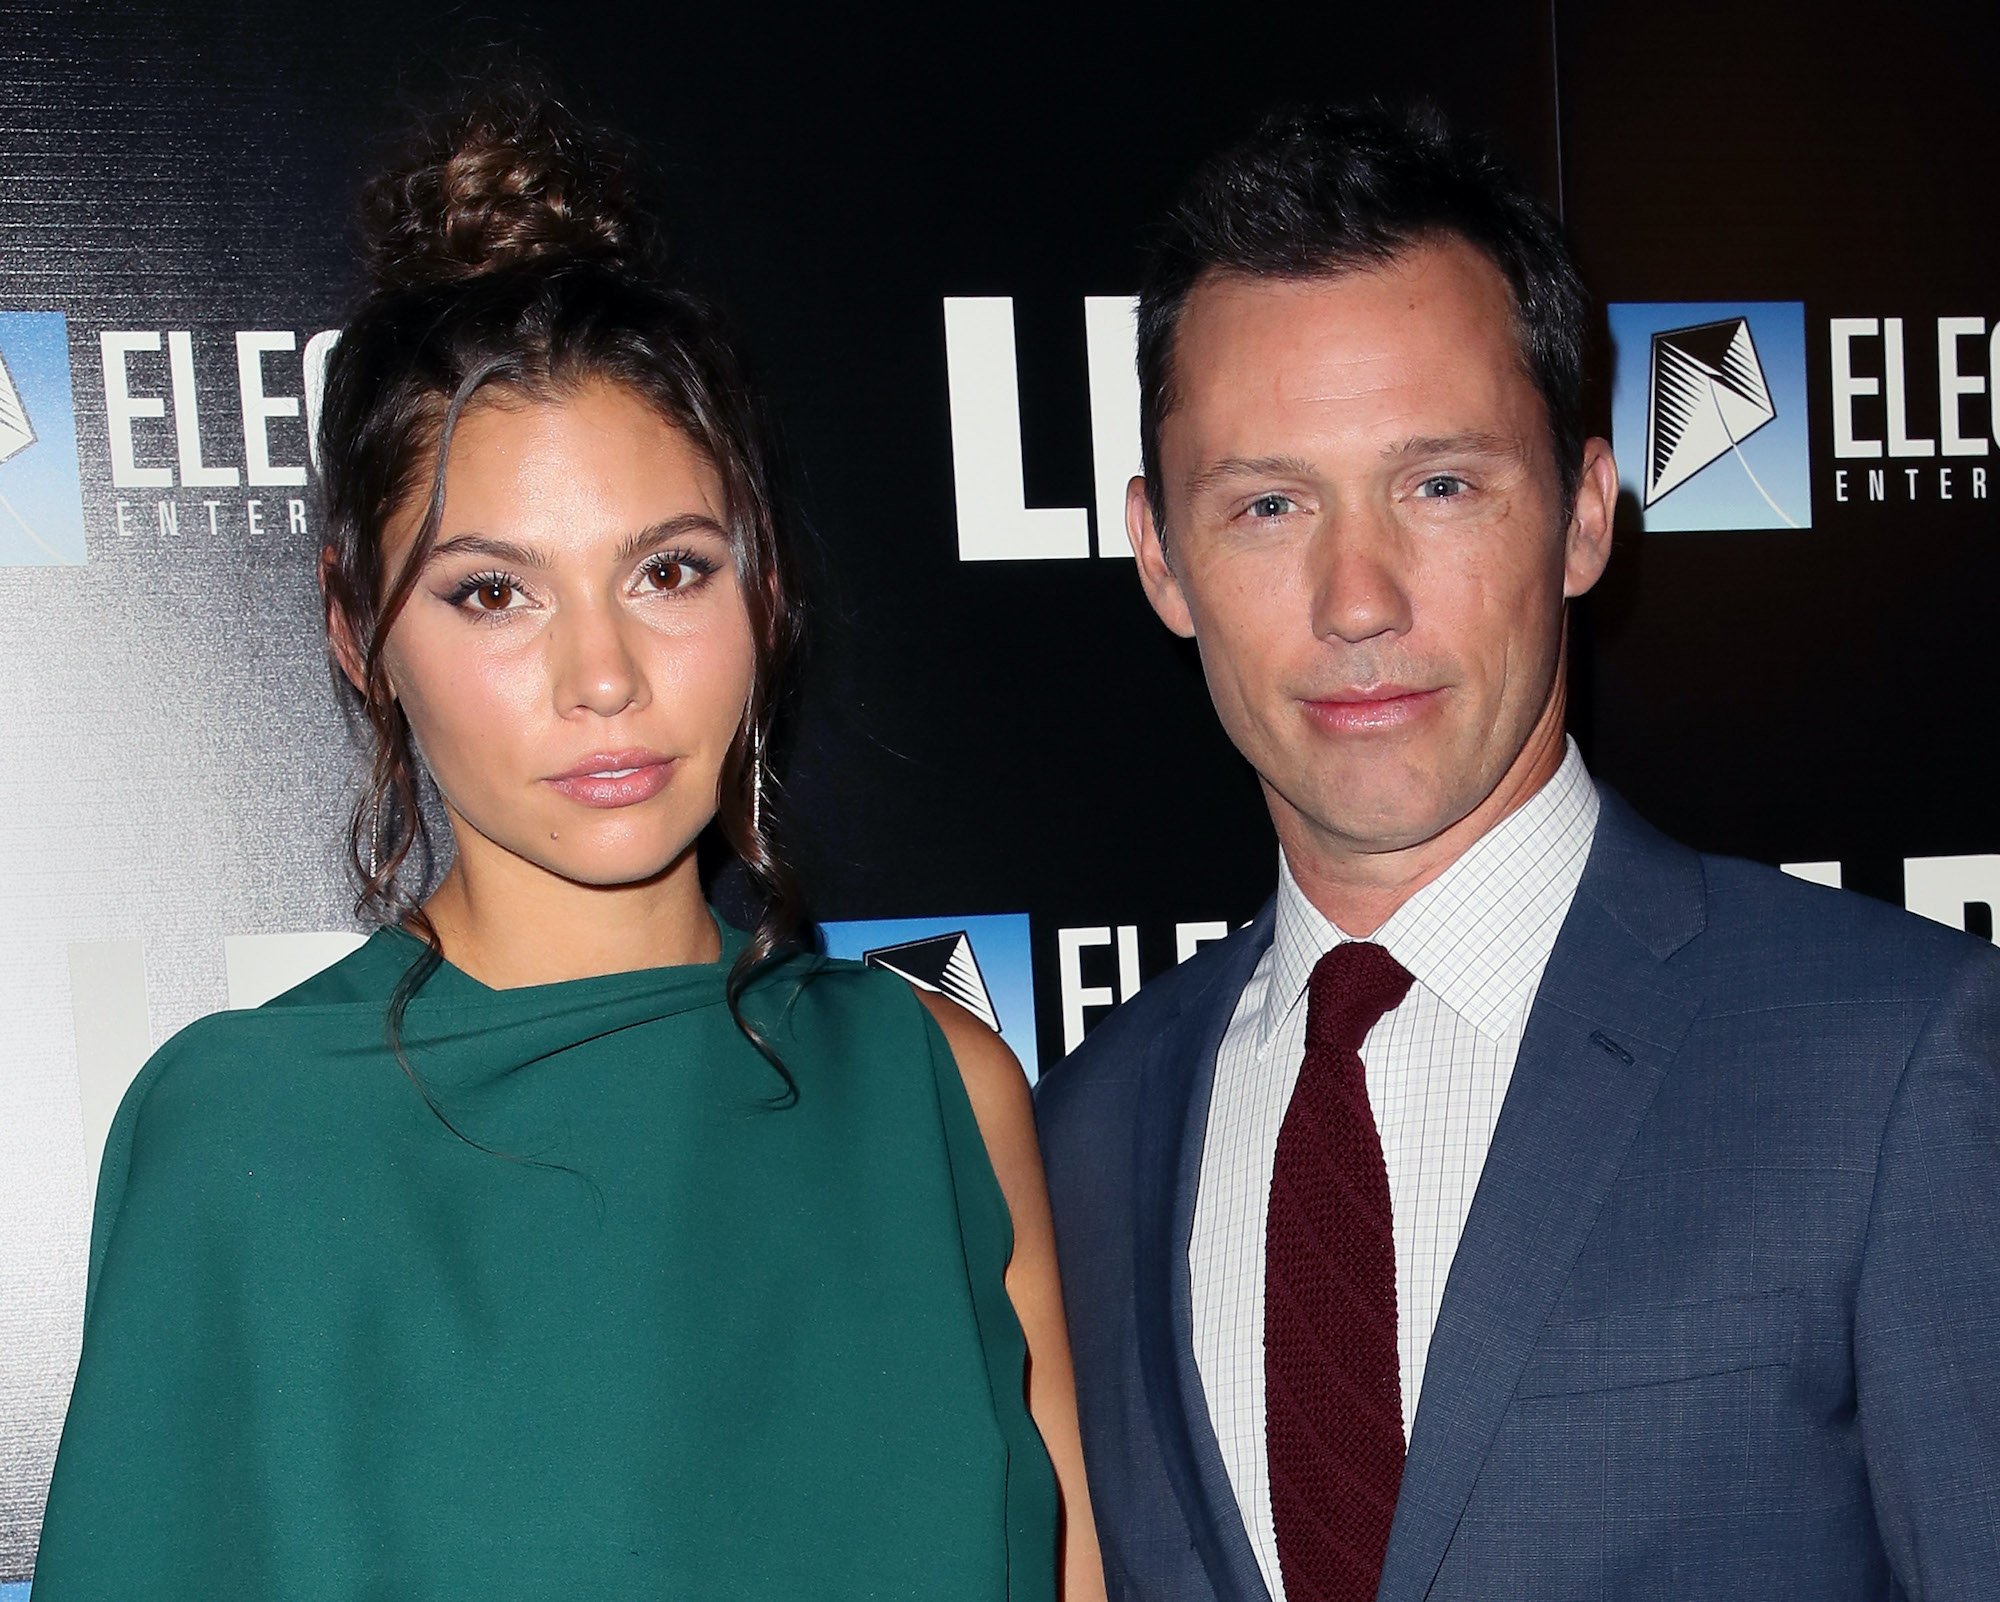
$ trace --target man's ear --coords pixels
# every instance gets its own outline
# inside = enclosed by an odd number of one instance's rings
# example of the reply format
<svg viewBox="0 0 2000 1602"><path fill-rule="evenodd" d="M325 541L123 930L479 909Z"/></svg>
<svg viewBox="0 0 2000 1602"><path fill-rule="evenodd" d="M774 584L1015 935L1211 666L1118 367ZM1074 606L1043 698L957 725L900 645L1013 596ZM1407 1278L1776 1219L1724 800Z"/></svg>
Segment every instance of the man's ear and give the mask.
<svg viewBox="0 0 2000 1602"><path fill-rule="evenodd" d="M354 688L366 698L362 654L355 639L352 624L345 610L334 597L328 582L336 564L335 552L330 545L323 547L320 554L319 573L322 594L325 599L329 645L339 666Z"/></svg>
<svg viewBox="0 0 2000 1602"><path fill-rule="evenodd" d="M1194 635L1191 613L1176 576L1168 560L1143 477L1133 477L1126 488L1126 525L1144 590L1153 609L1172 631L1187 639Z"/></svg>
<svg viewBox="0 0 2000 1602"><path fill-rule="evenodd" d="M1594 437L1585 442L1583 468L1565 541L1564 597L1571 600L1589 591L1599 580L1611 555L1616 506L1620 488L1617 470L1608 440Z"/></svg>

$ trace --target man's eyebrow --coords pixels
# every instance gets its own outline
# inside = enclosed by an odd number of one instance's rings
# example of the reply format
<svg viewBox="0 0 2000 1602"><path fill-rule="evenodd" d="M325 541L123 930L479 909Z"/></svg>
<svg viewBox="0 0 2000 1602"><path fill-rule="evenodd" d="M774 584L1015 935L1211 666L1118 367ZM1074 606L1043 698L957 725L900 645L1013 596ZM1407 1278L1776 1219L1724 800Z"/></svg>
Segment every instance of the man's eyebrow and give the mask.
<svg viewBox="0 0 2000 1602"><path fill-rule="evenodd" d="M1414 436L1383 449L1383 458L1413 458L1472 454L1491 456L1519 456L1523 449L1522 443L1512 436L1487 431L1470 430L1442 436Z"/></svg>
<svg viewBox="0 0 2000 1602"><path fill-rule="evenodd" d="M1299 457L1280 456L1254 458L1226 458L1212 464L1193 475L1187 483L1187 494L1197 496L1226 482L1246 478L1305 478L1314 476L1316 470L1310 463Z"/></svg>

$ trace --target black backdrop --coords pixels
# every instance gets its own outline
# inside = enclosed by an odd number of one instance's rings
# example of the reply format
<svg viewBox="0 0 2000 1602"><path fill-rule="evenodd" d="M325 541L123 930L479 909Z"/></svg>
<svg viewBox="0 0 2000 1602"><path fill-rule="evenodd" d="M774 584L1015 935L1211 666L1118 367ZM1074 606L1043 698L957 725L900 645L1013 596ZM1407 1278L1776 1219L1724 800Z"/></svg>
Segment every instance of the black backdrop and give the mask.
<svg viewBox="0 0 2000 1602"><path fill-rule="evenodd" d="M1994 283L1991 76L2000 30L1991 6L1930 6L1916 16L1764 0L1705 13L1672 6L1500 3L1163 13L1154 7L879 8L843 17L755 7L177 4L0 8L15 73L6 149L15 192L0 221L0 299L63 306L86 327L333 327L354 283L347 227L353 192L405 105L494 40L523 49L646 147L680 246L733 311L779 418L804 513L824 543L835 603L823 612L792 792L816 906L837 918L1027 909L1046 972L1058 926L1136 924L1147 972L1171 961L1176 920L1247 916L1269 887L1272 849L1254 787L1207 712L1193 655L1158 629L1122 561L960 563L956 554L941 299L952 294L1014 297L1028 505L1088 505L1092 496L1082 297L1130 293L1145 227L1196 159L1283 99L1422 94L1489 132L1570 222L1594 289L1607 300L1800 300L1808 303L1817 517L1810 533L1641 534L1631 518L1611 578L1580 620L1576 726L1596 769L1660 823L1698 844L1773 860L1843 860L1850 885L1898 898L1903 858L1990 850L1994 754L1982 716L1996 677L1985 643L1999 548L1992 502L1831 510L1819 481L1829 426L1820 333L1826 315L2000 314ZM310 613L303 550L261 550L290 635ZM78 383L84 457L104 452L95 396ZM1060 1041L1044 986L1043 1056Z"/></svg>
<svg viewBox="0 0 2000 1602"><path fill-rule="evenodd" d="M942 302L945 297L1013 298L1027 505L1090 506L1093 477L1083 300L1135 290L1143 231L1196 159L1282 100L1420 93L1491 134L1569 222L1593 288L1606 302L1804 302L1812 527L1647 534L1631 501L1610 577L1578 618L1576 728L1597 773L1692 844L1780 862L1838 861L1849 885L1897 900L1907 859L1993 854L1996 501L1966 494L1970 469L2000 472L2000 453L1965 458L1950 502L1932 483L1942 460L1888 460L1890 497L1835 501L1833 437L1829 318L1904 320L1911 433L1938 436L1936 318L2000 319L1993 223L2000 12L1988 4L1895 11L1756 0L1718 9L1517 0L1397 6L869 8L844 15L756 5L139 4L71 6L0 0L0 308L68 314L89 567L0 567L0 804L0 947L144 934L156 1038L220 999L216 980L177 980L216 939L186 908L235 928L329 927L343 916L333 839L345 786L318 646L309 536L229 536L245 491L173 491L194 523L206 492L227 501L216 540L157 535L151 497L110 482L99 330L192 330L210 461L244 461L229 343L238 329L331 329L356 284L346 217L402 106L490 41L524 49L647 150L673 236L739 322L830 576L789 788L815 907L830 919L1028 914L1042 1062L1060 1053L1059 930L1131 925L1145 974L1174 961L1177 923L1249 917L1274 879L1274 848L1253 781L1216 729L1193 654L1154 622L1125 560L960 561ZM81 1214L22 1273L60 1280L34 1324L51 1345L16 1393L65 1392L80 1277ZM73 1077L61 980L30 976L0 996L29 1042L0 1091ZM115 737L130 742L111 801L35 812L45 775ZM57 1095L8 1139L69 1175L52 1205L76 1214L80 1148ZM40 1503L0 1494L0 1580ZM1962 430L1994 446L1990 392L1964 399ZM115 885L81 889L114 838L128 854ZM173 460L171 425L143 424L144 453ZM1994 379L1985 338L1965 341L1962 370ZM1088 948L1085 981L1111 983L1113 947ZM23 1470L44 1475L53 1435L37 1425ZM1882 436L1880 399L1854 403L1859 431ZM1884 344L1861 341L1856 364L1880 376ZM165 392L156 356L133 382Z"/></svg>

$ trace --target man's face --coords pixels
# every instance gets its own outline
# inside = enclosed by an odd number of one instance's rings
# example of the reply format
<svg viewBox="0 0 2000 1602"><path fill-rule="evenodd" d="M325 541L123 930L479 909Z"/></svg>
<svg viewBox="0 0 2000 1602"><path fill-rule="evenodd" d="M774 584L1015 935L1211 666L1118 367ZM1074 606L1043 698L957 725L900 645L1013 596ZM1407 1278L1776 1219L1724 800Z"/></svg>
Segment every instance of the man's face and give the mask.
<svg viewBox="0 0 2000 1602"><path fill-rule="evenodd" d="M1160 429L1165 546L1136 480L1128 516L1150 599L1170 628L1195 638L1224 729L1259 773L1281 837L1339 857L1407 850L1439 837L1536 765L1538 785L1561 757L1563 602L1593 585L1606 562L1615 477L1604 441L1590 441L1576 514L1565 524L1545 408L1523 364L1510 292L1499 270L1471 245L1452 239L1414 248L1383 268L1297 282L1212 276L1189 295L1171 361L1177 402Z"/></svg>

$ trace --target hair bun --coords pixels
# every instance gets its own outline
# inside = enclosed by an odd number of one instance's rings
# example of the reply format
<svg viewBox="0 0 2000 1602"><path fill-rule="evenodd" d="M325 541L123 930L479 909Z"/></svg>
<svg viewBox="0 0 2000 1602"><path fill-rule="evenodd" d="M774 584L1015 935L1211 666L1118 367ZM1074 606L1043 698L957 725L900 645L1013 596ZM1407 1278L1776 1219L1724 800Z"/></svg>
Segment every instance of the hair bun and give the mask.
<svg viewBox="0 0 2000 1602"><path fill-rule="evenodd" d="M402 158L369 184L363 198L364 250L377 287L392 290L447 285L530 263L589 259L630 266L644 265L658 251L649 220L637 201L626 155L610 135L584 124L555 98L519 86L482 94L424 128Z"/></svg>

